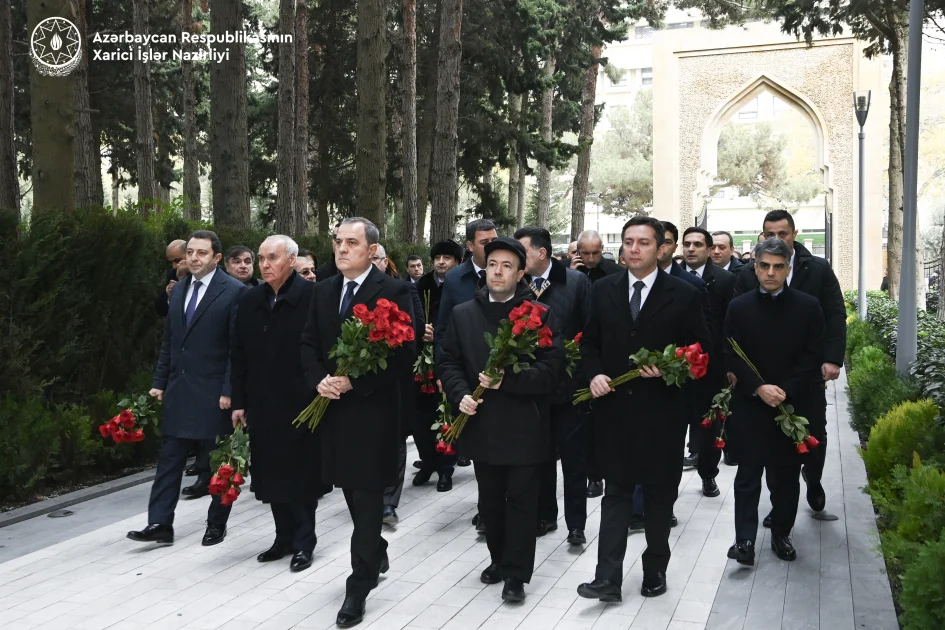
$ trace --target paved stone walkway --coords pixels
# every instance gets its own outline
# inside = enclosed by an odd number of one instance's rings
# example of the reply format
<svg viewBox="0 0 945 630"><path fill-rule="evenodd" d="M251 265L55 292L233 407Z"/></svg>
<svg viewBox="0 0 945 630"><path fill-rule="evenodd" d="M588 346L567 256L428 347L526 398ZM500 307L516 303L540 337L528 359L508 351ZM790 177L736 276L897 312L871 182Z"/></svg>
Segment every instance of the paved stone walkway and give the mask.
<svg viewBox="0 0 945 630"><path fill-rule="evenodd" d="M861 492L865 477L847 421L843 381L830 388L828 466L825 477L829 509L840 518L833 522L813 521L803 499L794 538L799 558L794 564L779 561L761 540L756 568L745 569L724 557L733 537L733 468L722 467L719 499L703 498L698 476L686 471L675 510L681 524L673 530L667 595L646 601L639 594L644 536L636 532L629 538L623 603L608 605L578 598L575 586L594 577L601 500L589 501L588 544L583 550L568 547L563 527L538 541L535 574L523 605L502 604L499 586L481 585L478 574L488 563L488 550L469 522L476 509L476 489L471 468L457 469L452 493L436 493L433 483L421 488L406 487L399 510L400 524L386 530L392 568L369 598L364 627L374 630L475 630L580 630L655 629L659 630L748 629L894 630L898 628L881 560L874 551L875 531L869 498ZM200 545L208 499L179 503L175 546L142 545L125 539L125 531L145 526L148 484L71 507L76 515L58 520L41 517L0 529L0 626L5 630L49 629L111 630L331 628L344 594L351 526L340 490L329 494L318 507L318 542L313 568L298 574L288 572L288 559L263 566L254 557L270 545L275 533L268 508L246 495L235 504L225 542L209 549Z"/></svg>

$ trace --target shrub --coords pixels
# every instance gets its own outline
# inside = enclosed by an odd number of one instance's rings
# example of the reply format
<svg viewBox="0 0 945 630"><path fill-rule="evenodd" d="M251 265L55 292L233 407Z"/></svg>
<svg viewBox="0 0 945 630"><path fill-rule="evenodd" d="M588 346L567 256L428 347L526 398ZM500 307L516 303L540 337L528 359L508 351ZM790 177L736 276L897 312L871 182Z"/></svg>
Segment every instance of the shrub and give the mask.
<svg viewBox="0 0 945 630"><path fill-rule="evenodd" d="M870 480L877 480L888 476L897 464L908 465L913 461L913 453L917 453L925 461L934 460L942 455L945 444L945 428L935 423L939 408L930 400L924 399L917 402L905 402L894 407L886 414L878 419L870 431L868 445L862 454Z"/></svg>
<svg viewBox="0 0 945 630"><path fill-rule="evenodd" d="M880 347L872 345L866 345L858 349L851 357L851 368L855 367L859 367L867 369L889 365L891 364L890 358Z"/></svg>
<svg viewBox="0 0 945 630"><path fill-rule="evenodd" d="M41 402L35 398L21 403L7 393L0 401L0 498L7 497L24 498L45 477L54 453L58 452L60 436L53 419Z"/></svg>
<svg viewBox="0 0 945 630"><path fill-rule="evenodd" d="M854 318L853 320L848 322L847 329L847 352L851 359L851 368L854 364L852 360L859 349L868 346L873 346L880 347L883 341L869 323Z"/></svg>
<svg viewBox="0 0 945 630"><path fill-rule="evenodd" d="M914 563L908 567L902 577L902 591L899 601L903 611L902 622L905 630L939 630L945 627L945 572L945 532L941 532L939 540L929 542L922 546Z"/></svg>
<svg viewBox="0 0 945 630"><path fill-rule="evenodd" d="M882 362L875 362L875 352L869 351L867 347L859 351L860 364L856 364L849 375L848 388L851 410L851 426L860 433L868 433L879 417L886 413L896 405L905 401L918 399L918 391L912 383L898 374L894 366L890 365L884 356Z"/></svg>

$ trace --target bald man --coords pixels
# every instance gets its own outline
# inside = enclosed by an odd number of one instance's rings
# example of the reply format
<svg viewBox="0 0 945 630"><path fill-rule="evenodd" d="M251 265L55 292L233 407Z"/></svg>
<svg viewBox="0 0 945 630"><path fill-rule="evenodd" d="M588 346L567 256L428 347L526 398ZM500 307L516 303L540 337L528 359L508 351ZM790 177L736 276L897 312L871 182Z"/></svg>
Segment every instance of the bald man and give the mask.
<svg viewBox="0 0 945 630"><path fill-rule="evenodd" d="M186 250L187 242L181 239L177 239L168 244L165 254L170 267L166 273L165 286L155 299L154 305L156 313L162 317L166 317L168 313L168 302L171 290L176 282L186 277L189 273L186 262Z"/></svg>

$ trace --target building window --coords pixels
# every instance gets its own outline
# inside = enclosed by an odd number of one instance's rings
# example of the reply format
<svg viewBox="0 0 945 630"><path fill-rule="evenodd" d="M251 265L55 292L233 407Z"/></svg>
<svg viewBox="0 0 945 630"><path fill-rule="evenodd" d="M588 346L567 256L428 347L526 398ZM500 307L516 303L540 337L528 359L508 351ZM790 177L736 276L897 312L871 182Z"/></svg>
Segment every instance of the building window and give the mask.
<svg viewBox="0 0 945 630"><path fill-rule="evenodd" d="M653 79L653 68L641 68L641 85L645 86L652 85Z"/></svg>
<svg viewBox="0 0 945 630"><path fill-rule="evenodd" d="M739 112L738 116L740 120L753 120L758 118L758 99L757 97L746 104Z"/></svg>
<svg viewBox="0 0 945 630"><path fill-rule="evenodd" d="M623 70L616 81L611 81L612 87L624 87L629 85L629 79L630 71Z"/></svg>
<svg viewBox="0 0 945 630"><path fill-rule="evenodd" d="M606 235L607 239L607 243L610 244L616 244L621 242L618 234L608 234Z"/></svg>
<svg viewBox="0 0 945 630"><path fill-rule="evenodd" d="M672 30L694 28L694 22L679 22L681 23L668 24L666 27L667 30Z"/></svg>
<svg viewBox="0 0 945 630"><path fill-rule="evenodd" d="M635 39L640 40L647 40L652 39L655 29L649 26L645 26L641 27L635 27Z"/></svg>

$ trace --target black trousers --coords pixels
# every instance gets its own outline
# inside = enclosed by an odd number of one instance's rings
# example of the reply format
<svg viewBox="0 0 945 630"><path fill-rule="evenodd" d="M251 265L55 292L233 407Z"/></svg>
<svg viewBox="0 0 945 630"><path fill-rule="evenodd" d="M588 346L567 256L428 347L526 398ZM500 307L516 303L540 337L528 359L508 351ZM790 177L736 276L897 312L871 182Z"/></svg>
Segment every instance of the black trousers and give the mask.
<svg viewBox="0 0 945 630"><path fill-rule="evenodd" d="M716 432L715 428L704 429L701 425L702 418L701 416L689 424L689 431L690 439L689 444L690 452L699 456L697 471L702 480L715 479L719 473L719 464L721 460L722 450L715 447L715 440Z"/></svg>
<svg viewBox="0 0 945 630"><path fill-rule="evenodd" d="M568 529L585 529L587 514L587 498L586 494L587 480L584 432L584 415L576 412L572 404L554 405L551 409L551 417L557 454L561 460L563 481L565 521ZM557 520L558 510L556 495L557 471L557 462L554 460L542 466L539 499L539 519L553 522Z"/></svg>
<svg viewBox="0 0 945 630"><path fill-rule="evenodd" d="M772 536L788 536L794 525L798 508L800 489L799 475L800 461L792 461L784 464L771 464L767 466L757 463L739 463L734 483L736 539L756 541L759 520L758 509L762 485L762 472L767 471L768 486L771 493L772 513Z"/></svg>
<svg viewBox="0 0 945 630"><path fill-rule="evenodd" d="M808 485L814 483L820 483L822 478L825 465L827 445L827 437L825 433L816 436L820 442L820 446L812 450L809 454L804 456L803 470L805 474Z"/></svg>
<svg viewBox="0 0 945 630"><path fill-rule="evenodd" d="M479 491L479 508L481 517L487 525L486 538L492 562L498 566L502 578L515 578L527 583L531 578L534 567L536 543L535 529L537 520L541 465L503 466L474 461Z"/></svg>
<svg viewBox="0 0 945 630"><path fill-rule="evenodd" d="M354 527L351 539L351 557L352 573L346 580L346 596L364 600L371 590L377 586L380 566L387 553L388 542L381 536L384 501L384 489L342 489Z"/></svg>
<svg viewBox="0 0 945 630"><path fill-rule="evenodd" d="M457 459L456 455L447 456L436 452L435 445L431 428L437 417L436 411L431 412L427 409L418 413L414 432L415 444L424 469L435 472L452 478Z"/></svg>
<svg viewBox="0 0 945 630"><path fill-rule="evenodd" d="M583 416L585 461L585 469L588 481L600 482L604 480L598 464L595 449L595 423L592 416L584 405L580 405L577 412Z"/></svg>
<svg viewBox="0 0 945 630"><path fill-rule="evenodd" d="M398 483L392 486L385 488L383 498L385 506L398 507L404 485L406 470L406 465L407 449L405 441L401 441L399 446Z"/></svg>
<svg viewBox="0 0 945 630"><path fill-rule="evenodd" d="M628 529L633 511L633 496L635 485L626 486L608 479L601 507L601 519L596 577L621 585L624 573L623 564L627 546ZM669 538L674 503L677 497L677 485L651 485L643 484L645 534L647 545L642 557L644 575L666 572L671 554Z"/></svg>
<svg viewBox="0 0 945 630"><path fill-rule="evenodd" d="M153 524L173 525L174 514L180 493L180 488L188 456L196 440L164 436L159 456L156 474L150 493L148 523ZM230 512L230 507L221 505L220 496L213 496L208 513L208 524L225 526ZM215 448L214 440L200 440L199 453L207 453L207 469L209 472L209 452Z"/></svg>
<svg viewBox="0 0 945 630"><path fill-rule="evenodd" d="M317 506L317 500L312 502L272 503L270 505L275 524L276 534L276 543L291 547L296 552L303 551L312 553L317 543L317 537L315 531L315 517Z"/></svg>

